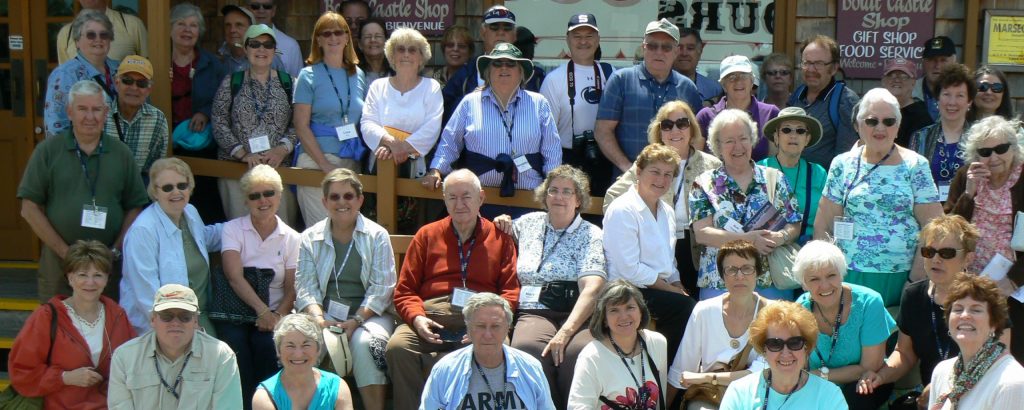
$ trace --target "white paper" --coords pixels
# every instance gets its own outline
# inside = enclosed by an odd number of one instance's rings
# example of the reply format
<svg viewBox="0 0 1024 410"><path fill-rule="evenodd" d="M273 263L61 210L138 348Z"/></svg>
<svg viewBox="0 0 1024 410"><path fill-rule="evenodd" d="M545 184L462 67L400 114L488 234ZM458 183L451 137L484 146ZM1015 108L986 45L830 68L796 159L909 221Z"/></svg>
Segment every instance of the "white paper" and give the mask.
<svg viewBox="0 0 1024 410"><path fill-rule="evenodd" d="M539 302L539 298L541 291L541 286L522 286L520 296L520 302L524 302L533 303Z"/></svg>
<svg viewBox="0 0 1024 410"><path fill-rule="evenodd" d="M949 195L950 187L950 185L943 184L939 184L941 185L938 185L939 197L940 202L945 202Z"/></svg>
<svg viewBox="0 0 1024 410"><path fill-rule="evenodd" d="M833 235L835 239L840 240L852 240L854 237L854 223L850 222L845 222L837 220L834 222Z"/></svg>
<svg viewBox="0 0 1024 410"><path fill-rule="evenodd" d="M336 321L344 321L348 319L350 307L344 304L343 304L333 300L329 302L328 311L326 316L330 319Z"/></svg>
<svg viewBox="0 0 1024 410"><path fill-rule="evenodd" d="M997 282L1005 278L1008 272L1014 263L1002 255L997 252L992 259L981 272L981 276L986 276Z"/></svg>
<svg viewBox="0 0 1024 410"><path fill-rule="evenodd" d="M251 138L248 140L249 145L249 151L252 153L258 153L266 151L271 148L269 138L270 137L266 135L263 135Z"/></svg>
<svg viewBox="0 0 1024 410"><path fill-rule="evenodd" d="M335 128L337 136L340 141L344 141L350 139L357 138L358 136L356 129L354 124L346 124Z"/></svg>
<svg viewBox="0 0 1024 410"><path fill-rule="evenodd" d="M107 216L107 208L103 207L95 207L91 205L84 205L81 220L81 226L89 228L100 229L105 229L105 225Z"/></svg>
<svg viewBox="0 0 1024 410"><path fill-rule="evenodd" d="M452 300L451 304L456 307L463 307L468 301L468 299L476 293L472 291L464 288L455 288L453 293Z"/></svg>
<svg viewBox="0 0 1024 410"><path fill-rule="evenodd" d="M744 233L743 226L736 221L730 218L727 221L724 227L723 226L724 230L735 233Z"/></svg>
<svg viewBox="0 0 1024 410"><path fill-rule="evenodd" d="M532 169L532 168L525 156L520 155L514 159L515 164L519 173L522 173Z"/></svg>
<svg viewBox="0 0 1024 410"><path fill-rule="evenodd" d="M1017 290L1010 296L1022 303L1024 303L1024 286L1017 288Z"/></svg>

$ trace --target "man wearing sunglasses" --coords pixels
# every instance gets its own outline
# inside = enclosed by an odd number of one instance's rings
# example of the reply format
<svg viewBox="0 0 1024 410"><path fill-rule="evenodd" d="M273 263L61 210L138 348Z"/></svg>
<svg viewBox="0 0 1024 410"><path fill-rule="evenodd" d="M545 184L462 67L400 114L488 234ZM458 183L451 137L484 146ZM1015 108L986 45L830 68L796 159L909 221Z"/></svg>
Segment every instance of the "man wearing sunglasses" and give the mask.
<svg viewBox="0 0 1024 410"><path fill-rule="evenodd" d="M641 64L616 71L608 81L599 106L595 130L596 139L604 156L618 169L613 171L613 177L625 172L647 144L647 127L661 106L668 101L681 100L690 105L693 110L699 110L703 103L694 82L672 69L679 52L679 28L666 19L650 22L646 27L643 46L643 60Z"/></svg>
<svg viewBox="0 0 1024 410"><path fill-rule="evenodd" d="M249 9L234 5L226 5L220 10L223 17L224 41L217 51L223 65L227 68L228 72L234 72L243 71L250 66L246 56L244 44L244 34L255 20L255 16ZM274 54L271 68L275 70L285 70L283 62L280 55Z"/></svg>
<svg viewBox="0 0 1024 410"><path fill-rule="evenodd" d="M922 61L924 72L923 76L915 82L913 93L913 97L924 102L933 121L937 121L939 117L938 96L933 94L934 88L938 85L940 74L945 67L952 64L958 64L954 42L947 36L937 36L926 41L923 46Z"/></svg>
<svg viewBox="0 0 1024 410"><path fill-rule="evenodd" d="M118 348L112 357L108 393L108 404L111 409L129 408L134 409L241 409L243 400L239 373L234 352L227 344L203 332L198 325L198 299L191 289L183 285L169 284L157 290L150 319L153 330L133 339Z"/></svg>
<svg viewBox="0 0 1024 410"><path fill-rule="evenodd" d="M275 33L274 37L277 44L277 55L274 62L281 61L283 65L282 69L292 76L293 78L297 78L299 72L304 66L302 52L296 40L282 31L274 24L273 19L276 14L277 8L274 0L251 0L249 3L249 9L253 14L256 20L251 24L264 24L272 28Z"/></svg>
<svg viewBox="0 0 1024 410"><path fill-rule="evenodd" d="M147 31L146 26L139 17L109 8L106 0L79 0L81 10L96 10L105 14L112 23L113 33L113 39L110 45L108 57L117 61L131 54L148 56ZM76 44L72 36L71 23L62 26L58 34L56 43L58 63L62 64L76 56L77 52Z"/></svg>
<svg viewBox="0 0 1024 410"><path fill-rule="evenodd" d="M153 68L149 60L137 55L129 55L122 60L115 81L115 86L118 92L104 127L104 132L109 135L116 136L129 147L134 156L135 163L141 173L144 185L148 185L148 176L150 167L156 160L165 157L169 130L165 114L147 101L152 89Z"/></svg>

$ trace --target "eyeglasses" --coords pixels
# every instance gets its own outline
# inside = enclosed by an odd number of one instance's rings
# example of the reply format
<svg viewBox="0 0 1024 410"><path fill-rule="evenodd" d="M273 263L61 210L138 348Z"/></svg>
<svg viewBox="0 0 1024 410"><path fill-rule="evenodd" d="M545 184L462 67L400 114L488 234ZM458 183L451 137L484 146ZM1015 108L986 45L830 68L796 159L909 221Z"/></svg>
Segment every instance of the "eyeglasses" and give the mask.
<svg viewBox="0 0 1024 410"><path fill-rule="evenodd" d="M276 6L272 3L250 3L249 8L254 11L263 9L264 10L270 10L274 8Z"/></svg>
<svg viewBox="0 0 1024 410"><path fill-rule="evenodd" d="M365 35L360 38L364 41L373 41L371 40L379 41L383 41L385 38L385 36L381 34L374 34L372 35Z"/></svg>
<svg viewBox="0 0 1024 410"><path fill-rule="evenodd" d="M469 49L469 45L464 43L453 43L449 42L451 43L446 43L442 46L445 48L453 48L461 50L467 50Z"/></svg>
<svg viewBox="0 0 1024 410"><path fill-rule="evenodd" d="M978 92L986 92L990 90L994 93L999 94L1003 93L1005 89L1005 85L1001 83L978 82L977 87Z"/></svg>
<svg viewBox="0 0 1024 410"><path fill-rule="evenodd" d="M746 73L734 73L730 74L724 78L724 83L732 83L737 81L746 80L752 80L753 77L752 74Z"/></svg>
<svg viewBox="0 0 1024 410"><path fill-rule="evenodd" d="M570 197L575 195L575 190L569 188L559 189L555 187L549 187L546 192L548 196L556 197L554 196Z"/></svg>
<svg viewBox="0 0 1024 410"><path fill-rule="evenodd" d="M778 130L783 134L790 134L795 132L798 135L802 135L807 134L808 130L804 128L797 128L783 127Z"/></svg>
<svg viewBox="0 0 1024 410"><path fill-rule="evenodd" d="M254 201L259 200L261 196L264 198L272 198L278 193L274 190L264 190L266 191L249 193L247 196L249 200Z"/></svg>
<svg viewBox="0 0 1024 410"><path fill-rule="evenodd" d="M654 52L655 51L660 51L664 53L670 52L679 46L676 44L668 43L648 42L644 42L643 45L646 50Z"/></svg>
<svg viewBox="0 0 1024 410"><path fill-rule="evenodd" d="M261 47L265 49L272 50L276 48L276 42L272 40L269 40L261 42L257 40L249 40L246 44L246 46L253 49L257 49Z"/></svg>
<svg viewBox="0 0 1024 410"><path fill-rule="evenodd" d="M348 31L343 30L339 29L340 30L326 30L319 33L318 36L324 38L329 38L333 36L336 37L342 37L348 34Z"/></svg>
<svg viewBox="0 0 1024 410"><path fill-rule="evenodd" d="M1010 143L1004 143L993 147L987 148L979 148L977 151L979 156L986 158L990 156L993 152L998 155L1006 153L1009 149L1011 145Z"/></svg>
<svg viewBox="0 0 1024 410"><path fill-rule="evenodd" d="M163 323L171 323L176 317L178 321L182 323L188 323L192 321L196 314L197 313L185 311L181 311L176 314L172 312L166 311L161 311L156 314Z"/></svg>
<svg viewBox="0 0 1024 410"><path fill-rule="evenodd" d="M139 79L137 80L129 76L120 76L120 82L126 86L130 86L134 85L141 89L149 88L150 84L150 80L146 79Z"/></svg>
<svg viewBox="0 0 1024 410"><path fill-rule="evenodd" d="M959 252L965 249L945 248L941 248L937 249L932 247L920 247L920 253L922 257L929 259L933 258L937 253L941 258L947 260L955 258L958 253Z"/></svg>
<svg viewBox="0 0 1024 410"><path fill-rule="evenodd" d="M495 68L513 68L517 66L517 62L510 60L495 60L490 63L491 66Z"/></svg>
<svg viewBox="0 0 1024 410"><path fill-rule="evenodd" d="M103 31L97 32L93 31L89 31L84 33L86 38L89 40L95 40L98 38L102 40L112 40L113 36L112 32L107 31Z"/></svg>
<svg viewBox="0 0 1024 410"><path fill-rule="evenodd" d="M349 201L353 200L356 196L356 194L351 192L347 192L342 194L333 193L328 195L328 200L336 202L342 199Z"/></svg>
<svg viewBox="0 0 1024 410"><path fill-rule="evenodd" d="M411 46L397 45L394 47L394 51L399 54L406 54L404 53L413 54L420 54L420 48L416 46Z"/></svg>
<svg viewBox="0 0 1024 410"><path fill-rule="evenodd" d="M737 267L727 267L724 272L725 272L726 276L736 277L743 276L749 276L755 274L756 270L755 266L749 265Z"/></svg>
<svg viewBox="0 0 1024 410"><path fill-rule="evenodd" d="M782 352L783 347L787 348L791 351L798 351L803 350L806 344L805 338L801 336L795 336L785 340L778 338L766 338L764 347L767 351L774 352Z"/></svg>
<svg viewBox="0 0 1024 410"><path fill-rule="evenodd" d="M816 70L821 70L835 63L834 61L827 62L823 61L801 61L801 67L806 69L809 68L813 68Z"/></svg>
<svg viewBox="0 0 1024 410"><path fill-rule="evenodd" d="M792 71L784 69L779 69L777 70L769 70L765 71L766 76L787 76L791 75Z"/></svg>
<svg viewBox="0 0 1024 410"><path fill-rule="evenodd" d="M864 119L864 123L868 126L873 128L878 126L880 122L886 127L893 127L897 122L896 118L891 118L893 117L881 119L870 117Z"/></svg>
<svg viewBox="0 0 1024 410"><path fill-rule="evenodd" d="M908 81L911 77L905 73L897 71L895 71L884 77L887 78L891 80L904 81Z"/></svg>
<svg viewBox="0 0 1024 410"><path fill-rule="evenodd" d="M492 23L487 25L487 28L491 31L506 31L506 32L515 30L515 25L508 23Z"/></svg>
<svg viewBox="0 0 1024 410"><path fill-rule="evenodd" d="M690 121L688 117L683 117L674 121L669 119L665 119L661 121L660 125L660 129L665 132L672 130L673 126L681 130L690 128Z"/></svg>
<svg viewBox="0 0 1024 410"><path fill-rule="evenodd" d="M189 182L181 182L176 184L166 184L161 186L160 188L163 192L168 193L172 192L176 187L180 191L186 191L189 187Z"/></svg>

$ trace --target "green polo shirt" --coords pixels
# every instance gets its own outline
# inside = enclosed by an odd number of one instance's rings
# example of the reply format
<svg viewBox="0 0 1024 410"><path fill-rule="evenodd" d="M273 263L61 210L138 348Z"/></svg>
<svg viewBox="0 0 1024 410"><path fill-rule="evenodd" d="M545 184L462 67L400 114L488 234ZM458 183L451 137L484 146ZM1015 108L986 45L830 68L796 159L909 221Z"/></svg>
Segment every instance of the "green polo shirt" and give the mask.
<svg viewBox="0 0 1024 410"><path fill-rule="evenodd" d="M87 181L80 162L76 143L71 130L66 130L54 138L45 139L35 148L24 173L17 192L17 198L30 200L44 207L49 222L69 246L79 239L95 239L111 246L121 230L126 211L144 206L150 202L132 153L127 146L115 137L105 134L101 138L101 147L88 156L83 155L91 182ZM105 229L86 228L81 225L84 204L92 204L91 184L96 186L96 206L108 208Z"/></svg>

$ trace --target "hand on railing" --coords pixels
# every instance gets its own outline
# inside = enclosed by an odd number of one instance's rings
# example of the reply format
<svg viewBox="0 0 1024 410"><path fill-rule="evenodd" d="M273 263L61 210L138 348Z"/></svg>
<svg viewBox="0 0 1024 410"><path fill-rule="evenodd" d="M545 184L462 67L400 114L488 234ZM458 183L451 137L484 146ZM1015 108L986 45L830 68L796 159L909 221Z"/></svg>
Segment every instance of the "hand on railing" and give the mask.
<svg viewBox="0 0 1024 410"><path fill-rule="evenodd" d="M422 185L427 189L431 191L434 191L441 186L442 181L440 172L436 169L430 169L425 176L420 179Z"/></svg>

